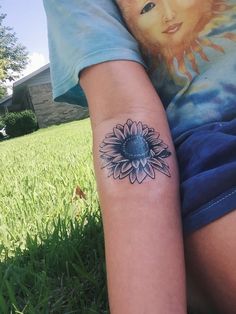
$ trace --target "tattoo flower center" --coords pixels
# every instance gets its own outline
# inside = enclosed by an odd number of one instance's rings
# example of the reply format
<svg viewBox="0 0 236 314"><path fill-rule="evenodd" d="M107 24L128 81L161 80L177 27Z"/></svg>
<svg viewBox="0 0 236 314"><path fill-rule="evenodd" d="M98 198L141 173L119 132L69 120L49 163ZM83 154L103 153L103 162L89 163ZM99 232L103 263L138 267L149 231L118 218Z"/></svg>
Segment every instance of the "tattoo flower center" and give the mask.
<svg viewBox="0 0 236 314"><path fill-rule="evenodd" d="M123 179L127 177L132 184L135 182L142 183L145 178L149 177L153 179L155 178L155 171L158 171L170 177L169 167L164 159L170 156L171 152L168 150L168 146L159 138L159 134L152 128L150 128L145 124L128 119L124 125L118 124L113 128L113 132L106 135L100 147L101 158L103 163L102 168L108 168L108 177L112 177L115 179Z"/></svg>
<svg viewBox="0 0 236 314"><path fill-rule="evenodd" d="M148 157L150 151L149 146L145 139L139 135L135 135L130 137L125 140L122 146L122 152L125 158L126 157L128 159L137 159Z"/></svg>

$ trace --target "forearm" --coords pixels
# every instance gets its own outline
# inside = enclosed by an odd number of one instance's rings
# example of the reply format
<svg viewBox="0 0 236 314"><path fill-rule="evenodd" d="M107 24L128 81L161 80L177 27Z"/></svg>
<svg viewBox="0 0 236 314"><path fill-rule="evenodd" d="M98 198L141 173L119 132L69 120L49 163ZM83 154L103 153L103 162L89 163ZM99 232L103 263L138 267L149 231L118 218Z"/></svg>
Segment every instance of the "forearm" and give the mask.
<svg viewBox="0 0 236 314"><path fill-rule="evenodd" d="M178 173L174 150L164 110L156 93L140 65L130 62L113 62L94 67L83 73L81 81L89 102L92 122L94 145L93 143L95 169L104 227L108 284L110 307L112 314L128 314L185 313L185 283L183 251L179 204ZM140 159L137 158L137 151L130 155L129 148L125 147L128 138L132 132L138 136L138 140L141 144ZM120 141L121 145L109 146L109 141ZM147 152L147 147L153 147L154 153ZM124 135L116 134L118 128ZM124 161L120 160L119 155L124 155ZM131 132L131 120L134 125ZM160 134L152 132L152 128ZM157 145L152 146L153 140ZM160 162L160 167L155 166Z"/></svg>

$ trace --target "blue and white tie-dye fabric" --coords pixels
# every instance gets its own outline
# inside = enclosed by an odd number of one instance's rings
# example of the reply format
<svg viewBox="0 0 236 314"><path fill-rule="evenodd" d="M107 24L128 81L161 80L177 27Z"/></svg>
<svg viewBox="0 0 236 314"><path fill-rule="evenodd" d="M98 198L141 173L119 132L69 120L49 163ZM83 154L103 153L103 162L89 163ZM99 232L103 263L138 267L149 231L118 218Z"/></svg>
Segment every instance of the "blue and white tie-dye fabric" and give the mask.
<svg viewBox="0 0 236 314"><path fill-rule="evenodd" d="M150 1L140 0L53 0L44 0L48 21L48 31L54 100L87 106L86 98L79 84L79 75L84 68L102 62L116 60L132 60L144 65L154 86L158 93L166 110L180 165L183 225L186 232L191 232L220 217L236 208L236 10L236 0L169 0L156 0Z"/></svg>
<svg viewBox="0 0 236 314"><path fill-rule="evenodd" d="M211 122L228 120L236 117L235 95L236 91L236 12L236 1L218 0L191 1L187 0L156 1L132 0L117 0L120 6L127 24L134 35L138 40L145 56L145 60L148 65L151 79L159 94L166 109L173 137L175 138L192 128Z"/></svg>
<svg viewBox="0 0 236 314"><path fill-rule="evenodd" d="M228 120L236 116L235 94L236 90L236 0L206 0L203 5L201 1L172 0L163 6L163 1L148 2L144 0L116 0L123 14L125 21L133 35L126 28L117 5L111 0L71 0L67 1L59 0L43 0L48 18L48 29L51 65L54 97L56 101L60 101L87 106L84 94L78 83L78 74L86 67L109 60L131 60L146 64L152 81L158 92L166 109L174 139L189 129L211 122ZM134 37L138 40L142 53L140 53L138 45Z"/></svg>
<svg viewBox="0 0 236 314"><path fill-rule="evenodd" d="M139 52L138 44L125 27L118 9L115 3L111 0L44 0L44 5L47 16L51 75L54 100L60 102L66 102L83 106L87 106L87 102L78 80L80 72L85 68L92 65L110 60L132 60L144 64Z"/></svg>

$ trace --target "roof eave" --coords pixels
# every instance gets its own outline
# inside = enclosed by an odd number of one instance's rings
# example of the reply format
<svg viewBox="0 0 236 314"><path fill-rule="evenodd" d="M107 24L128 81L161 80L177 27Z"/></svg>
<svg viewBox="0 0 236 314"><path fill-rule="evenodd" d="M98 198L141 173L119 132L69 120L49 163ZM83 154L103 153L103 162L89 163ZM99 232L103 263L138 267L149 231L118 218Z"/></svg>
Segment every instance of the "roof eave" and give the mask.
<svg viewBox="0 0 236 314"><path fill-rule="evenodd" d="M10 96L7 96L4 98L0 100L0 104L1 104L9 100L14 96L12 95L8 95Z"/></svg>
<svg viewBox="0 0 236 314"><path fill-rule="evenodd" d="M15 82L14 81L13 88L13 90L15 86L16 87L22 84L36 75L37 75L42 72L49 68L50 66L49 62L48 64L47 64L35 71L26 76L19 80Z"/></svg>

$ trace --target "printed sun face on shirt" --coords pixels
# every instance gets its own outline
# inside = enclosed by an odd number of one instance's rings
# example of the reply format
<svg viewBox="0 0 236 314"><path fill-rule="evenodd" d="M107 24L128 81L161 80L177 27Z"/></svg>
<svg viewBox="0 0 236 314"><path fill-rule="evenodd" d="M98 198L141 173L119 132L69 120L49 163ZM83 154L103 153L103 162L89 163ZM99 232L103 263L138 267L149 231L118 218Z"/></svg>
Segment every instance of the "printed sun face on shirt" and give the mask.
<svg viewBox="0 0 236 314"><path fill-rule="evenodd" d="M199 74L197 55L206 62L210 61L205 51L208 47L220 53L224 53L224 47L215 43L213 38L212 40L205 35L215 28L228 23L233 18L229 14L230 10L235 12L235 5L229 5L226 0L206 0L202 1L196 0L155 0L151 1L143 0L116 0L119 5L128 26L143 48L150 54L155 57L156 65L164 59L170 73L176 73L176 69L182 75L187 76L191 81L192 77L187 65L189 63L191 68L195 73ZM225 32L219 36L231 40L236 41L236 34L229 32Z"/></svg>

